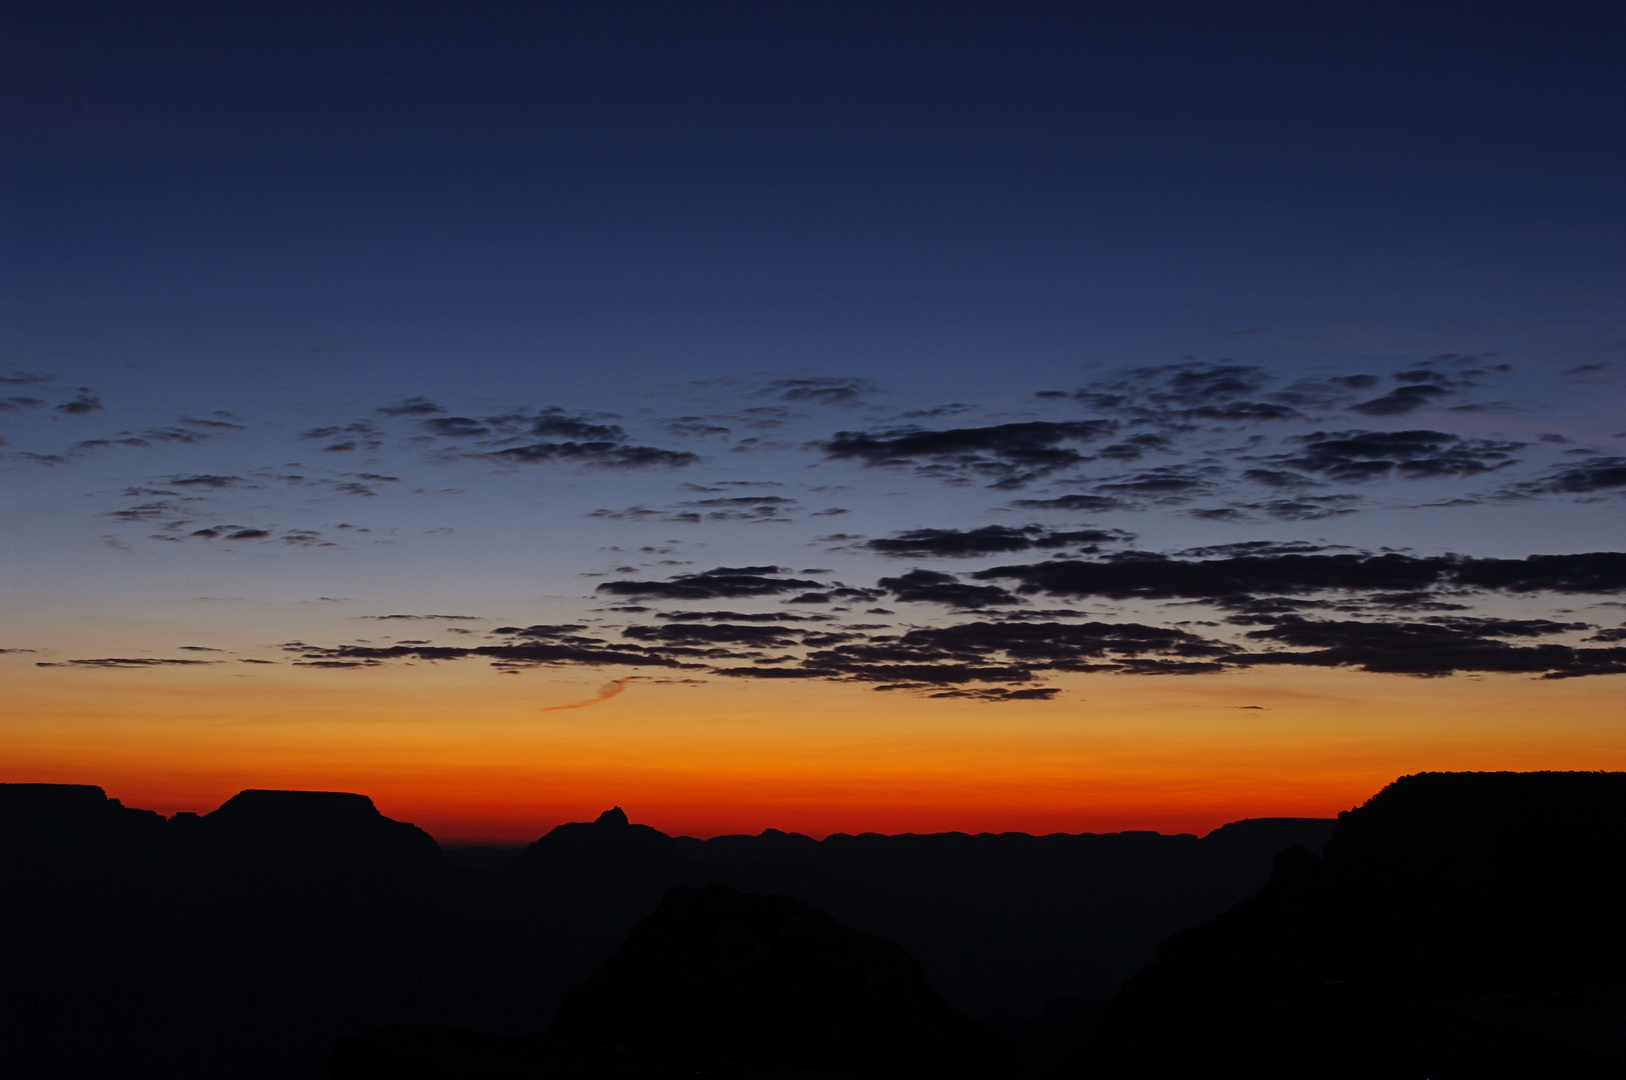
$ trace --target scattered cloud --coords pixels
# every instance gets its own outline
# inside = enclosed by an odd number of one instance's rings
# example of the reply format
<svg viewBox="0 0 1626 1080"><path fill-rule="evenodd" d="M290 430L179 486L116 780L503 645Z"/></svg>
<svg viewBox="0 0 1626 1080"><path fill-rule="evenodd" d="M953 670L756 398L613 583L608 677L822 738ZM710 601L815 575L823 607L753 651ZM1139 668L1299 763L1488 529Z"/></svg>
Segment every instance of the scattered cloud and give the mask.
<svg viewBox="0 0 1626 1080"><path fill-rule="evenodd" d="M1095 596L1116 599L1216 599L1260 594L1291 595L1329 591L1406 592L1443 587L1480 591L1582 593L1626 592L1626 552L1604 552L1570 555L1536 555L1523 559L1476 558L1452 555L1414 556L1396 553L1286 554L1246 555L1212 559L1184 559L1144 552L1127 552L1092 561L1068 560L997 567L971 574L977 580L1015 580L1021 593L1060 596Z"/></svg>
<svg viewBox="0 0 1626 1080"><path fill-rule="evenodd" d="M76 397L54 407L56 412L66 415L75 416L87 415L93 412L100 411L104 408L99 398L90 393L88 388L80 387Z"/></svg>
<svg viewBox="0 0 1626 1080"><path fill-rule="evenodd" d="M1521 496L1578 494L1585 495L1626 490L1626 456L1596 456L1555 468L1539 479L1511 486L1505 493Z"/></svg>
<svg viewBox="0 0 1626 1080"><path fill-rule="evenodd" d="M56 662L36 662L36 667L63 667L117 669L134 669L171 666L199 666L220 663L220 661L171 658L98 658L96 659L79 659Z"/></svg>
<svg viewBox="0 0 1626 1080"><path fill-rule="evenodd" d="M900 576L880 578L878 585L892 594L897 601L902 602L939 604L959 609L978 609L993 606L1020 604L1023 600L1002 587L982 585L970 585L960 581L956 575L935 571L916 569Z"/></svg>
<svg viewBox="0 0 1626 1080"><path fill-rule="evenodd" d="M1316 432L1289 440L1302 446L1300 451L1271 459L1276 463L1341 481L1369 481L1394 475L1406 479L1427 479L1440 477L1477 475L1514 465L1513 453L1527 445L1519 442L1465 438L1452 434L1428 430L1389 432L1354 430L1339 432ZM1256 479L1266 471L1254 470Z"/></svg>
<svg viewBox="0 0 1626 1080"><path fill-rule="evenodd" d="M775 596L807 589L821 589L821 584L816 581L778 576L786 572L782 567L770 566L723 567L698 573L678 575L663 581L616 581L599 584L597 591L620 596L686 600L726 599L746 597Z"/></svg>
<svg viewBox="0 0 1626 1080"><path fill-rule="evenodd" d="M1093 551L1099 544L1129 542L1134 535L1116 529L1083 529L1067 531L1052 531L1036 525L1015 528L997 525L973 529L920 528L897 533L889 538L866 541L859 546L880 554L897 557L972 557L1029 550L1070 547Z"/></svg>
<svg viewBox="0 0 1626 1080"><path fill-rule="evenodd" d="M831 460L857 460L868 466L913 466L918 474L944 479L963 480L971 476L988 479L995 488L1018 487L1047 474L1092 460L1069 444L1090 442L1114 431L1115 423L1094 420L1066 422L1037 421L968 428L933 430L901 427L878 432L841 431L818 445Z"/></svg>
<svg viewBox="0 0 1626 1080"><path fill-rule="evenodd" d="M869 379L849 377L813 377L809 378L788 378L772 380L753 393L753 397L766 397L781 401L810 405L851 407L864 403L865 396L878 392L878 386Z"/></svg>
<svg viewBox="0 0 1626 1080"><path fill-rule="evenodd" d="M423 416L447 412L444 408L426 398L418 396L400 398L388 405L378 407L375 412L388 417Z"/></svg>

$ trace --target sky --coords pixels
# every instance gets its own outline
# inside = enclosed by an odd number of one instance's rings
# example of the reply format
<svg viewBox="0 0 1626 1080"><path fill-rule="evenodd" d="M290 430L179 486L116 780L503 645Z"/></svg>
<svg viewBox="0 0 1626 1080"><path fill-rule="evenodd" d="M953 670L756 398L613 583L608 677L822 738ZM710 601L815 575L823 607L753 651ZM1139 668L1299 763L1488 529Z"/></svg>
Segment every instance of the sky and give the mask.
<svg viewBox="0 0 1626 1080"><path fill-rule="evenodd" d="M614 805L670 833L1205 830L1245 816L1334 815L1401 774L1434 769L1626 769L1626 79L1619 5L1032 3L20 4L0 15L0 484L0 780L98 783L131 806L206 812L243 787L354 790L446 841L517 843Z"/></svg>

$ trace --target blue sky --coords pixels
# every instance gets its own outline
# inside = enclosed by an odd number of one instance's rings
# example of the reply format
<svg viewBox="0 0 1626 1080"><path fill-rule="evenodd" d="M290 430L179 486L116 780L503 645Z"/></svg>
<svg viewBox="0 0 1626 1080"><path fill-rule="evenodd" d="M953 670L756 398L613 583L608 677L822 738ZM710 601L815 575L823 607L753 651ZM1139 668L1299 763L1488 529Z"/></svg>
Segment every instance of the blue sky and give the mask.
<svg viewBox="0 0 1626 1080"><path fill-rule="evenodd" d="M1622 13L1606 5L591 4L528 5L13 5L3 19L6 90L0 324L8 666L36 680L99 661L107 676L215 656L326 672L475 659L520 671L725 681L749 676L896 688L921 700L1058 701L1055 679L1346 668L1389 677L1606 678L1621 671L1619 541L1626 464Z"/></svg>

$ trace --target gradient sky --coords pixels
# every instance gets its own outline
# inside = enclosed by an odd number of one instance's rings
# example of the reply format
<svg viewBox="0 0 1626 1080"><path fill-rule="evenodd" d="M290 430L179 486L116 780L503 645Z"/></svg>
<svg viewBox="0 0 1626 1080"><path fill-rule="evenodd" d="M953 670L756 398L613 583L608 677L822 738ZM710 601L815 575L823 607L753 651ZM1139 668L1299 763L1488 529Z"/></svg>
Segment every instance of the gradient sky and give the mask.
<svg viewBox="0 0 1626 1080"><path fill-rule="evenodd" d="M444 839L518 841L616 804L669 832L1204 829L1244 816L1333 813L1419 769L1626 768L1626 258L1626 16L1618 5L599 3L530 5L8 4L2 32L0 362L1 779L99 783L132 806L206 811L244 786L355 789Z"/></svg>

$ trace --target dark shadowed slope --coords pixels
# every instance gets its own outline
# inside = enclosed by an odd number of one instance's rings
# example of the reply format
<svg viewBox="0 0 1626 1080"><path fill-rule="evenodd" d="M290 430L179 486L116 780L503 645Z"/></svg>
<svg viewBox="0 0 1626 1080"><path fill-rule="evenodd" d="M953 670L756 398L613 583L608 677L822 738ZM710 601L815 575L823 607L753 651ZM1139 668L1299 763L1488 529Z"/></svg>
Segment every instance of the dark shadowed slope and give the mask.
<svg viewBox="0 0 1626 1080"><path fill-rule="evenodd" d="M1343 814L1322 859L1303 851L1284 852L1261 894L1207 924L1176 935L1159 948L1158 959L1111 1003L1100 1036L1077 1068L1078 1077L1413 1077L1626 1076L1626 774L1420 774L1397 781L1360 808Z"/></svg>
<svg viewBox="0 0 1626 1080"><path fill-rule="evenodd" d="M856 932L810 906L783 896L754 896L713 884L698 889L675 887L588 982L567 998L548 1034L551 1041L566 1046L619 1047L672 1062L693 1065L737 1063L811 1069L864 1078L972 1078L997 1074L1008 1055L981 1024L953 1010L933 989L919 965L897 944Z"/></svg>

